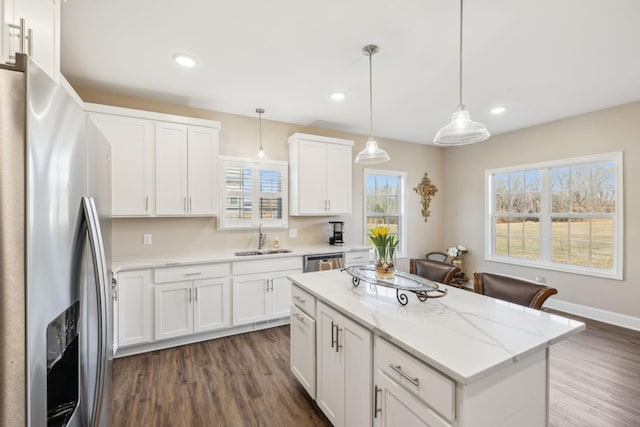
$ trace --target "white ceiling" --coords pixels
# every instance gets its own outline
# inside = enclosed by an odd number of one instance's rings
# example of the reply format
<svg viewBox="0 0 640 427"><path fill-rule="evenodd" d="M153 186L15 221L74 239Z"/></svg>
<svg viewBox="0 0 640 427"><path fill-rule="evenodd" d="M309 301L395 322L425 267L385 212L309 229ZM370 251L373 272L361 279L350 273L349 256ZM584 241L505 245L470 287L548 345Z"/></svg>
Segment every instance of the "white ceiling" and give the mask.
<svg viewBox="0 0 640 427"><path fill-rule="evenodd" d="M62 72L73 85L199 108L256 117L255 108L265 108L264 119L328 128L367 135L369 126L368 59L360 50L367 44L377 44L380 50L373 58L373 101L375 137L430 144L437 130L448 122L458 103L458 60L459 2L455 0L252 0L135 0L68 0L62 4ZM473 120L484 122L494 135L595 110L640 100L640 0L465 0L464 11L463 100ZM200 63L193 69L181 69L171 60L174 53L191 53ZM339 104L328 98L333 90L346 90L347 98ZM490 115L489 110L499 104L510 108L501 116Z"/></svg>

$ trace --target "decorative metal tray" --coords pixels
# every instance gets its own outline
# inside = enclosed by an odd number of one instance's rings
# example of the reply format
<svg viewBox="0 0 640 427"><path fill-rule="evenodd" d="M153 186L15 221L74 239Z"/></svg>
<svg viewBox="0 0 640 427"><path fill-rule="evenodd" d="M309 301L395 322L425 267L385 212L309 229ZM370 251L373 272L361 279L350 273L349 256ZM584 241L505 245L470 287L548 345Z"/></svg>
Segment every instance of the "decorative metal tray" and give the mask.
<svg viewBox="0 0 640 427"><path fill-rule="evenodd" d="M355 287L359 286L361 281L369 283L371 287L380 286L396 289L396 298L400 304L405 305L408 303L408 298L405 292L411 292L416 294L417 298L421 301L425 301L429 298L438 298L447 294L447 290L441 290L437 283L419 276L403 272L396 271L393 278L387 279L381 279L376 277L375 266L369 265L364 265L360 266L353 266L342 269L352 276L352 282ZM440 295L428 295L428 292L438 292Z"/></svg>

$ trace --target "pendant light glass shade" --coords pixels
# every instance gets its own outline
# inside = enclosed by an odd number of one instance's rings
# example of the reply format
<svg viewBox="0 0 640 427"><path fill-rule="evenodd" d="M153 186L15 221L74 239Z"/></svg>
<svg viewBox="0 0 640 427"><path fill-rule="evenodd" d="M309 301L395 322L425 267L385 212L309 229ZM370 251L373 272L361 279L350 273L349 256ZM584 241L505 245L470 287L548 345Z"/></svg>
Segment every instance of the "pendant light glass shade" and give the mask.
<svg viewBox="0 0 640 427"><path fill-rule="evenodd" d="M452 118L450 123L438 131L433 142L438 145L442 145L446 146L453 145L461 145L475 143L483 141L490 137L490 133L484 124L472 121L468 112L462 102L462 48L463 34L462 30L463 26L463 0L460 0L460 13L459 76L459 103L456 111L452 114Z"/></svg>
<svg viewBox="0 0 640 427"><path fill-rule="evenodd" d="M475 143L483 141L489 138L490 134L486 126L481 123L470 120L470 113L466 110L464 105L459 105L457 110L452 114L452 118L450 123L438 131L433 142L442 145L461 145Z"/></svg>
<svg viewBox="0 0 640 427"><path fill-rule="evenodd" d="M391 160L387 152L379 148L377 143L378 142L371 138L367 141L365 149L358 154L355 159L355 163L366 164L373 164L385 162Z"/></svg>
<svg viewBox="0 0 640 427"><path fill-rule="evenodd" d="M355 163L364 164L376 164L385 162L390 160L390 157L387 152L379 148L377 142L373 137L372 126L373 122L372 105L372 55L378 51L378 47L374 45L366 45L361 52L369 57L369 74L370 114L370 122L369 137L364 150L358 153L355 159Z"/></svg>
<svg viewBox="0 0 640 427"><path fill-rule="evenodd" d="M256 111L259 115L259 124L260 132L259 130L260 145L258 153L258 158L260 159L264 159L266 155L262 145L262 126L261 117L265 110L261 108L257 108Z"/></svg>

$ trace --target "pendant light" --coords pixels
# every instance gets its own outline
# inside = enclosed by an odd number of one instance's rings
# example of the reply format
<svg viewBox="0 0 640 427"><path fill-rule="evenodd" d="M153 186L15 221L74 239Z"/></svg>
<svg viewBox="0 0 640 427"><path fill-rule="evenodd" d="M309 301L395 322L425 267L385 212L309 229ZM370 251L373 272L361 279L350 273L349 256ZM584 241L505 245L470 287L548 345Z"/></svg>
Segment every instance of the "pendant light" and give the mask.
<svg viewBox="0 0 640 427"><path fill-rule="evenodd" d="M472 121L469 114L462 102L462 67L463 15L463 0L460 0L460 19L459 78L459 103L456 111L452 114L452 118L450 123L438 131L434 139L435 144L444 146L469 144L484 141L490 137L490 133L484 124Z"/></svg>
<svg viewBox="0 0 640 427"><path fill-rule="evenodd" d="M265 158L265 154L262 143L262 114L266 111L262 108L257 108L256 111L259 115L259 131L260 145L258 153L258 158L263 159Z"/></svg>
<svg viewBox="0 0 640 427"><path fill-rule="evenodd" d="M361 52L369 57L369 84L370 104L370 127L368 140L366 144L366 148L357 155L355 159L355 163L364 164L375 164L385 162L390 160L390 158L386 151L379 148L377 142L373 137L373 131L372 94L372 56L378 51L378 47L374 45L366 45Z"/></svg>

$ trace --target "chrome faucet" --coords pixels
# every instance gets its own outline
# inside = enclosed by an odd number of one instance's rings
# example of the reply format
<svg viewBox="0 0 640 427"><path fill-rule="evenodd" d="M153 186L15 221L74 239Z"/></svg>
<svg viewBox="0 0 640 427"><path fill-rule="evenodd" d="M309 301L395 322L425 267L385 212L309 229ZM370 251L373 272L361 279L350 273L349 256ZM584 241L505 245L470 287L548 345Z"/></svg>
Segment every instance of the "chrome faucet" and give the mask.
<svg viewBox="0 0 640 427"><path fill-rule="evenodd" d="M259 227L259 235L258 250L262 250L264 246L266 240L267 234L262 232L262 225L260 222Z"/></svg>

